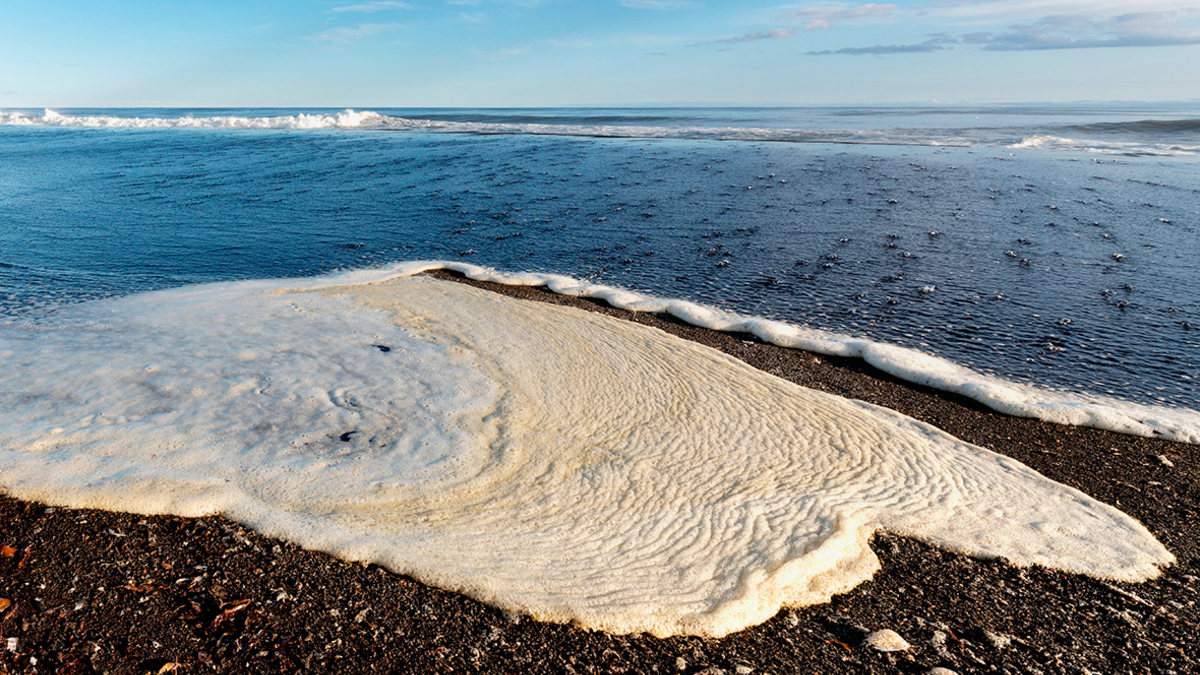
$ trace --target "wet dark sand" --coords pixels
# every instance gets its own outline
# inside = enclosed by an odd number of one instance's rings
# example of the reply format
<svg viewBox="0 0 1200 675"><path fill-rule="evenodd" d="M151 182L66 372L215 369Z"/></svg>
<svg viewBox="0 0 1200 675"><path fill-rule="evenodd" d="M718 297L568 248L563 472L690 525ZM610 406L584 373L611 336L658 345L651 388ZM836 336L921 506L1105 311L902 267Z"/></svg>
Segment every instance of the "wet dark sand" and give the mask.
<svg viewBox="0 0 1200 675"><path fill-rule="evenodd" d="M1141 584L1115 584L1038 568L1017 569L999 561L977 561L882 533L872 543L884 567L873 579L826 605L783 610L769 622L722 639L613 636L512 616L454 593L434 589L374 566L347 563L258 535L220 517L193 519L57 509L0 496L0 599L1 671L53 673L461 672L694 673L922 673L939 666L961 673L1200 673L1200 466L1197 447L1001 416L965 399L900 382L859 362L776 348L748 336L723 334L529 288L467 282L518 297L583 307L643 323L714 347L797 384L890 407L1008 456L1125 511L1145 524L1179 559L1160 579ZM913 648L885 655L863 643L867 631L895 629Z"/></svg>

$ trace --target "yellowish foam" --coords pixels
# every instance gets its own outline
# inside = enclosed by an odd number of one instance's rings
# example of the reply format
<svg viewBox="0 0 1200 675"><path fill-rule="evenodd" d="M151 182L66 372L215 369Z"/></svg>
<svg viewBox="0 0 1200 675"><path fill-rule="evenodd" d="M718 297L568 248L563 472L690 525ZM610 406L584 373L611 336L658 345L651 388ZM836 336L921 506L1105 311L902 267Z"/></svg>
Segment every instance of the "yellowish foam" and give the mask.
<svg viewBox="0 0 1200 675"><path fill-rule="evenodd" d="M879 527L963 553L1123 580L1148 579L1173 558L1140 524L1118 511L1005 458L887 409L804 389L710 349L643 326L569 308L520 301L449 282L413 276L377 283L303 289L297 284L226 284L104 302L51 329L4 327L0 351L4 392L0 398L0 482L13 495L60 504L152 513L222 513L273 535L354 560L365 560L536 618L617 632L719 636L766 620L782 606L822 602L870 577L879 565L866 542Z"/></svg>

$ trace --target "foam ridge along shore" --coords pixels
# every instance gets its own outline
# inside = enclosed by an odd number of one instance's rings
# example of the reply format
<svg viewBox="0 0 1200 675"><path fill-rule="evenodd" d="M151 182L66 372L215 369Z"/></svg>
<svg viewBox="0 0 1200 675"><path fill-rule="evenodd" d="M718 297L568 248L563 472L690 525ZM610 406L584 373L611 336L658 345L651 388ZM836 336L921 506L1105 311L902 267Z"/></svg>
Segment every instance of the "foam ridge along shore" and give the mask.
<svg viewBox="0 0 1200 675"><path fill-rule="evenodd" d="M964 396L1005 414L1072 426L1090 427L1120 433L1200 445L1200 411L1139 404L1110 398L1047 390L982 374L941 358L917 350L763 318L740 315L690 301L659 298L611 286L589 283L564 275L524 272L514 274L468 263L449 261L414 261L368 272L353 272L335 276L343 283L412 275L443 268L475 280L504 284L542 287L559 294L601 300L619 309L668 315L695 326L724 332L749 333L769 344L827 355L861 359L877 369L909 382Z"/></svg>

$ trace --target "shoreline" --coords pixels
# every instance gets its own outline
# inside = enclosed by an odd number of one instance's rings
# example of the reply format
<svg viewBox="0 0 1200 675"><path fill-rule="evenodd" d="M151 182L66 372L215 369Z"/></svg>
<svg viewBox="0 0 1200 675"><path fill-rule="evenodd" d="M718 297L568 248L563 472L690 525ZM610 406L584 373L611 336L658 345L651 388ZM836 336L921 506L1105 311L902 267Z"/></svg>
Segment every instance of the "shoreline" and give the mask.
<svg viewBox="0 0 1200 675"><path fill-rule="evenodd" d="M871 543L884 568L874 578L828 604L783 610L768 622L722 639L613 636L506 614L460 595L427 587L374 566L348 563L258 535L218 516L194 519L58 509L0 496L0 547L0 593L13 604L0 610L0 637L18 639L15 648L0 653L0 669L16 672L374 672L705 672L925 672L938 665L959 672L1187 672L1200 666L1200 493L1195 446L1001 415L972 400L900 381L856 359L824 356L769 345L749 335L714 332L663 316L617 310L601 302L558 295L539 288L475 282L445 271L428 274L525 299L571 305L641 323L708 345L796 384L890 408L1016 460L1139 519L1179 560L1159 578L1142 584L1116 584L1039 568L1019 568L944 552L909 539L881 533ZM894 629L913 646L905 652L880 653L863 643L867 631Z"/></svg>

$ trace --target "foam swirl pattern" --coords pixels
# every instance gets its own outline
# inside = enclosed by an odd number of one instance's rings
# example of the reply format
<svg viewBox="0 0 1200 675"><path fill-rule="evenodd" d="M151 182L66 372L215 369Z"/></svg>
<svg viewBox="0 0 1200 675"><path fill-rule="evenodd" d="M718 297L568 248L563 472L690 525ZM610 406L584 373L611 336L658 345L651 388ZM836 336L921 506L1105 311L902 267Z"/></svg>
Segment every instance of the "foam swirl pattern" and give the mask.
<svg viewBox="0 0 1200 675"><path fill-rule="evenodd" d="M603 300L614 307L631 311L667 314L693 325L718 331L749 333L770 344L834 356L860 358L877 368L906 381L969 397L1001 413L1060 424L1096 428L1119 433L1200 445L1200 411L1149 405L1030 386L979 373L948 360L913 349L757 317L742 315L688 301L659 298L610 286L589 283L563 275L532 273L508 273L462 262L416 261L399 264L374 273L408 275L436 269L452 270L472 279L510 285L540 286L559 294Z"/></svg>
<svg viewBox="0 0 1200 675"><path fill-rule="evenodd" d="M646 327L584 311L521 301L437 279L375 274L302 282L246 282L195 287L65 308L48 323L0 326L0 486L20 498L145 513L221 513L274 535L351 560L369 561L514 611L606 631L718 636L764 621L785 605L822 602L870 577L879 566L866 541L879 527L968 554L1122 580L1151 578L1173 558L1144 527L1119 511L1005 458L887 409L804 389L713 350Z"/></svg>

